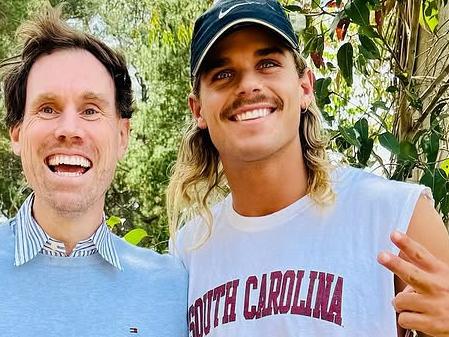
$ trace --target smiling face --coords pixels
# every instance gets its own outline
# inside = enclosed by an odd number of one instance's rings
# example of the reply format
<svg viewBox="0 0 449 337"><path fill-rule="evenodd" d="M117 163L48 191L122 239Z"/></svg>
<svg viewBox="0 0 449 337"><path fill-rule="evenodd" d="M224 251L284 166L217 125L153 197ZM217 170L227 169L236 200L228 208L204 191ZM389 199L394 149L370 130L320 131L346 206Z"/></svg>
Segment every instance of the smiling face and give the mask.
<svg viewBox="0 0 449 337"><path fill-rule="evenodd" d="M117 162L125 153L128 141L129 121L119 117L116 107L114 82L105 67L89 52L79 49L69 49L56 51L38 58L31 68L27 81L26 100L23 122L10 130L13 149L21 158L24 173L29 184L35 193L35 204L48 206L60 213L83 212L93 207L103 209L105 193L111 183Z"/></svg>
<svg viewBox="0 0 449 337"><path fill-rule="evenodd" d="M199 97L192 94L189 98L189 104L200 128L207 128L225 166L229 163L259 161L283 152L287 154L293 151L300 153L299 125L301 108L307 108L313 98L313 75L307 70L303 76L299 77L292 53L285 48L276 34L261 27L254 26L238 30L222 38L211 50L203 65L200 80L200 92Z"/></svg>

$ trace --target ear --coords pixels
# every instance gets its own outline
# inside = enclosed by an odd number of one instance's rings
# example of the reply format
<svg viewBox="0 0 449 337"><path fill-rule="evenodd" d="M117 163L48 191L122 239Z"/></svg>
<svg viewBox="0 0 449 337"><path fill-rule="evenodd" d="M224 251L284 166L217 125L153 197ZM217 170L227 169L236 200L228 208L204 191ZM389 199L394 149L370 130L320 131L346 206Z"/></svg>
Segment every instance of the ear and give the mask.
<svg viewBox="0 0 449 337"><path fill-rule="evenodd" d="M130 120L127 118L120 118L119 123L119 134L118 155L118 160L122 159L126 152L128 147L130 131Z"/></svg>
<svg viewBox="0 0 449 337"><path fill-rule="evenodd" d="M302 100L301 101L301 107L300 105L301 110L304 110L308 108L314 99L314 92L315 76L311 70L310 68L306 68L304 74L300 80L301 88L302 92L301 93Z"/></svg>
<svg viewBox="0 0 449 337"><path fill-rule="evenodd" d="M199 97L198 97L192 93L188 96L188 101L189 107L194 118L196 119L198 127L202 129L206 129L207 125L206 121L203 117L201 111L201 105Z"/></svg>
<svg viewBox="0 0 449 337"><path fill-rule="evenodd" d="M15 155L20 156L21 150L20 140L20 136L21 124L19 124L15 126L10 128L9 131L10 138L11 142L12 149Z"/></svg>

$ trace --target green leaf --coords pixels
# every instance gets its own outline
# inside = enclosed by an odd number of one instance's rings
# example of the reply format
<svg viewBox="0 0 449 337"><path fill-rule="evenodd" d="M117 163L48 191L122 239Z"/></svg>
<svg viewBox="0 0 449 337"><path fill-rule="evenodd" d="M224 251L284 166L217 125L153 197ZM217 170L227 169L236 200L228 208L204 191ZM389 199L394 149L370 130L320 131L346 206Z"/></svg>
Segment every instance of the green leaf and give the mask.
<svg viewBox="0 0 449 337"><path fill-rule="evenodd" d="M303 30L302 34L304 42L303 54L307 56L310 52L314 51L317 49L318 39L318 31L315 26L311 26Z"/></svg>
<svg viewBox="0 0 449 337"><path fill-rule="evenodd" d="M434 199L436 204L442 201L447 194L447 186L448 181L446 173L442 169L438 169L433 172L429 170L425 173L423 177L421 178L420 183L427 186L431 188Z"/></svg>
<svg viewBox="0 0 449 337"><path fill-rule="evenodd" d="M399 158L400 160L409 161L414 161L418 159L418 152L417 154L416 146L412 143L408 141L402 141L400 144L400 149Z"/></svg>
<svg viewBox="0 0 449 337"><path fill-rule="evenodd" d="M439 10L438 5L435 0L425 0L421 2L419 23L422 27L432 33L434 33L437 26L439 22Z"/></svg>
<svg viewBox="0 0 449 337"><path fill-rule="evenodd" d="M365 0L354 0L350 2L345 6L345 12L348 17L355 23L361 26L369 26L370 21L369 20L370 13Z"/></svg>
<svg viewBox="0 0 449 337"><path fill-rule="evenodd" d="M359 35L359 39L361 44L360 49L361 53L368 59L380 59L380 53L378 48L375 42L368 37L364 35Z"/></svg>
<svg viewBox="0 0 449 337"><path fill-rule="evenodd" d="M440 211L443 215L447 217L449 214L449 194L445 194L447 195L441 200L440 207Z"/></svg>
<svg viewBox="0 0 449 337"><path fill-rule="evenodd" d="M423 150L426 154L428 164L430 165L436 161L437 159L440 146L440 142L441 136L437 133L433 132L429 135L431 136L427 135L423 136L421 142L421 146Z"/></svg>
<svg viewBox="0 0 449 337"><path fill-rule="evenodd" d="M351 144L344 139L344 137L340 136L342 137L337 137L335 140L336 146L337 144L338 151L342 153L346 150L351 147Z"/></svg>
<svg viewBox="0 0 449 337"><path fill-rule="evenodd" d="M368 140L368 130L369 132L368 122L366 118L362 118L355 123L354 127L358 132L360 136L362 143Z"/></svg>
<svg viewBox="0 0 449 337"><path fill-rule="evenodd" d="M364 167L366 167L368 161L371 155L373 148L374 140L370 138L363 141L362 140L362 145L360 149L357 153L357 158L360 164Z"/></svg>
<svg viewBox="0 0 449 337"><path fill-rule="evenodd" d="M400 151L400 144L399 142L393 134L389 132L386 132L380 135L379 136L379 141L381 145L392 153L396 155L399 155Z"/></svg>
<svg viewBox="0 0 449 337"><path fill-rule="evenodd" d="M285 9L289 11L296 12L300 12L302 13L303 11L301 7L297 5L288 5L283 7L285 8Z"/></svg>
<svg viewBox="0 0 449 337"><path fill-rule="evenodd" d="M339 129L340 133L346 141L352 145L357 147L359 148L361 147L361 143L360 142L357 138L357 134L354 128L352 127L345 127L339 126Z"/></svg>
<svg viewBox="0 0 449 337"><path fill-rule="evenodd" d="M366 36L370 38L380 38L379 34L377 33L373 27L373 26L369 25L371 26L360 26L358 30L358 34Z"/></svg>
<svg viewBox="0 0 449 337"><path fill-rule="evenodd" d="M449 175L449 158L447 159L446 159L440 164L440 168L445 172L448 177Z"/></svg>
<svg viewBox="0 0 449 337"><path fill-rule="evenodd" d="M317 80L315 84L315 94L318 106L321 108L325 105L331 103L329 96L329 86L331 83L331 79L332 78L328 77L326 78L322 78Z"/></svg>
<svg viewBox="0 0 449 337"><path fill-rule="evenodd" d="M338 51L337 56L338 64L344 79L348 85L348 86L352 86L353 82L353 48L350 42L343 44Z"/></svg>
<svg viewBox="0 0 449 337"><path fill-rule="evenodd" d="M147 232L143 229L139 228L129 231L124 237L124 239L128 242L133 245L136 245L140 243L142 239L143 239L148 236Z"/></svg>
<svg viewBox="0 0 449 337"><path fill-rule="evenodd" d="M361 73L366 76L368 76L367 65L367 60L363 54L361 53L359 53L355 62L355 66L359 71Z"/></svg>
<svg viewBox="0 0 449 337"><path fill-rule="evenodd" d="M399 91L399 89L395 86L390 86L386 88L386 92L391 93L395 93Z"/></svg>
<svg viewBox="0 0 449 337"><path fill-rule="evenodd" d="M106 225L111 229L112 229L117 225L122 223L122 219L116 216L110 216L106 221Z"/></svg>
<svg viewBox="0 0 449 337"><path fill-rule="evenodd" d="M372 103L372 108L374 108L374 110L381 109L388 111L389 109L384 101L379 100Z"/></svg>

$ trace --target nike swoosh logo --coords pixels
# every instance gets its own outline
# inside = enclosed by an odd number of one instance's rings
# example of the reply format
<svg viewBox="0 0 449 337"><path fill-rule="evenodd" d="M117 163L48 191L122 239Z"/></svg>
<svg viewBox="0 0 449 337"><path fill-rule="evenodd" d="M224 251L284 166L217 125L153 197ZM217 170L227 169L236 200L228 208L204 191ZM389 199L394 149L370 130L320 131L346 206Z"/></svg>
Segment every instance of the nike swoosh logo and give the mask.
<svg viewBox="0 0 449 337"><path fill-rule="evenodd" d="M239 6L251 4L255 4L257 2L247 2L238 4L232 6L226 10L225 11L221 10L218 16L219 19L221 19L227 15L230 12L234 9Z"/></svg>

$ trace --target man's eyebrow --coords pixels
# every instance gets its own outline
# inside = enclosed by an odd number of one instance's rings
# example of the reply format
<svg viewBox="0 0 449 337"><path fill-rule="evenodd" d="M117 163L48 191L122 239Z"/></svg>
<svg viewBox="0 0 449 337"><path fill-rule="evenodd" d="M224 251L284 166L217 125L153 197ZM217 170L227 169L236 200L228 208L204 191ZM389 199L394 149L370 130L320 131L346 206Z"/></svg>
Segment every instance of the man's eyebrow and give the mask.
<svg viewBox="0 0 449 337"><path fill-rule="evenodd" d="M101 103L99 104L108 105L110 104L108 100L102 95L94 92L88 91L86 92L84 92L81 97L82 97L83 100L95 101Z"/></svg>
<svg viewBox="0 0 449 337"><path fill-rule="evenodd" d="M285 54L285 50L283 48L277 47L267 47L269 48L265 48L257 50L255 53L258 56L266 56L272 54L280 54L284 55Z"/></svg>
<svg viewBox="0 0 449 337"><path fill-rule="evenodd" d="M211 58L205 60L202 73L206 74L213 70L214 69L219 68L224 66L230 62L229 58Z"/></svg>
<svg viewBox="0 0 449 337"><path fill-rule="evenodd" d="M40 94L32 100L31 105L32 106L36 106L42 103L47 102L51 102L53 103L58 101L58 96L50 93L43 93L41 94Z"/></svg>

